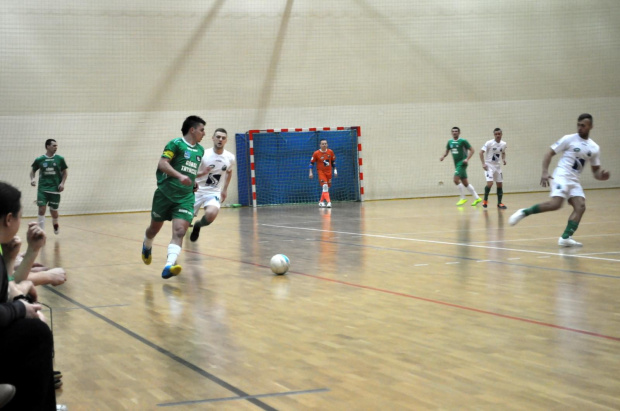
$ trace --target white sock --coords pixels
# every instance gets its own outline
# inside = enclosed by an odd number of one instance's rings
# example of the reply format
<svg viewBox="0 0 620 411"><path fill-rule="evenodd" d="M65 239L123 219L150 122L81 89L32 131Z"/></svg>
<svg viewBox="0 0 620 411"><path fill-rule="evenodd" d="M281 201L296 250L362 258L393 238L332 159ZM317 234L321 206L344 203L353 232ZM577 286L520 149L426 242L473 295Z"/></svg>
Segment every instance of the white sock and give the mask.
<svg viewBox="0 0 620 411"><path fill-rule="evenodd" d="M147 249L151 249L153 244L154 238L152 239L148 239L145 234L144 241L144 245Z"/></svg>
<svg viewBox="0 0 620 411"><path fill-rule="evenodd" d="M52 218L52 221L53 225L57 225L58 223L58 218Z"/></svg>
<svg viewBox="0 0 620 411"><path fill-rule="evenodd" d="M464 187L462 183L459 183L457 186L457 187L459 190L461 199L463 199L465 198L465 194Z"/></svg>
<svg viewBox="0 0 620 411"><path fill-rule="evenodd" d="M472 184L468 184L467 188L468 190L475 199L478 199L479 197L474 188Z"/></svg>
<svg viewBox="0 0 620 411"><path fill-rule="evenodd" d="M38 215L37 222L39 226L42 230L44 230L45 220L45 216Z"/></svg>
<svg viewBox="0 0 620 411"><path fill-rule="evenodd" d="M175 265L177 259L181 251L181 247L175 244L169 244L168 248L168 252L166 265Z"/></svg>

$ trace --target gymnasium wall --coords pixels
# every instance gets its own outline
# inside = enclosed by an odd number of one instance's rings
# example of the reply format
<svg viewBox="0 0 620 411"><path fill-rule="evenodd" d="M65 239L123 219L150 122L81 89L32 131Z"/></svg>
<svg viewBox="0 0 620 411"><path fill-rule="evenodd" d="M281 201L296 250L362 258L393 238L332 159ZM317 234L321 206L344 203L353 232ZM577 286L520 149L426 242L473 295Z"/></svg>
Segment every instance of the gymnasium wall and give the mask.
<svg viewBox="0 0 620 411"><path fill-rule="evenodd" d="M477 151L499 126L509 146L504 174L506 193L539 190L540 163L547 147L562 136L576 131L576 117L583 112L594 114L595 126L591 136L602 148L602 165L613 174L608 182L596 182L589 171L584 172L584 187L620 187L620 152L614 136L620 128L620 24L620 1L551 0L540 2L481 0L382 0L298 0L194 1L172 2L160 0L89 2L66 0L28 2L4 0L0 4L0 180L9 181L24 191L24 215L34 215L36 190L29 185L29 167L35 157L44 153L44 140L55 137L70 168L60 213L75 214L149 209L155 184L155 167L165 143L179 134L185 116L196 113L207 120L206 148L214 128L225 127L230 135L229 149L234 152L234 133L252 129L349 125L361 125L364 155L366 200L454 195L452 159L439 163L452 126L458 126ZM470 181L481 192L485 179L476 153L469 169ZM230 186L230 202L237 202L236 178Z"/></svg>

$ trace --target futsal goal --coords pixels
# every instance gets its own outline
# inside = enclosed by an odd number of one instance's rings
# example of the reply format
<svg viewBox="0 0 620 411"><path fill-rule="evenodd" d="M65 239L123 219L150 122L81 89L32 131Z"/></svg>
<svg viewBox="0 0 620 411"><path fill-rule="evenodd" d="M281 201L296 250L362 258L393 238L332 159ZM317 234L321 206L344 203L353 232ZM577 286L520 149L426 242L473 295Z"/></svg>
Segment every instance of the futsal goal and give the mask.
<svg viewBox="0 0 620 411"><path fill-rule="evenodd" d="M333 178L330 192L331 202L350 201L363 201L364 194L362 164L361 127L349 127L296 128L282 129L253 130L236 134L236 148L238 180L239 204L250 206L289 204L318 203L321 192L315 168L313 179L309 179L308 170L312 154L319 149L320 139L326 139L330 149L334 151L336 158L337 177Z"/></svg>

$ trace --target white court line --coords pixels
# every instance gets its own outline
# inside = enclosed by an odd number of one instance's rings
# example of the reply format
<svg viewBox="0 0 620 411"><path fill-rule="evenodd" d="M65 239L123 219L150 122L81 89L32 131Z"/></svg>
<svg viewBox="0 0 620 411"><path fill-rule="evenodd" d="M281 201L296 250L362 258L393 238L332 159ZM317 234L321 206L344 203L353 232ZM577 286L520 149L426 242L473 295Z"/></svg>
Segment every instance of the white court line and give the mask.
<svg viewBox="0 0 620 411"><path fill-rule="evenodd" d="M520 242L524 241L541 240L556 239L559 237L555 236L557 237L534 238L534 239L529 238L525 239L501 240L485 241L481 241L473 242L470 244L498 243L499 242ZM613 233L611 234L607 234L585 235L581 235L577 236L580 238L583 237L592 237L615 236L620 236L620 233ZM587 254L583 254L581 255L585 255Z"/></svg>
<svg viewBox="0 0 620 411"><path fill-rule="evenodd" d="M611 252L607 252L589 253L580 254L586 256L592 255L609 254L620 254L620 251L609 251Z"/></svg>
<svg viewBox="0 0 620 411"><path fill-rule="evenodd" d="M350 235L354 236L378 238L417 242L425 243L460 246L476 248L499 250L520 252L537 254L568 257L575 258L581 258L606 261L620 262L620 260L588 256L584 255L572 254L556 253L528 250L499 247L493 247L480 245L461 243L456 243L439 241L415 239L411 238L395 237L382 235L354 233L319 229L276 225L270 224L260 224L269 227L282 228L298 230L325 232Z"/></svg>

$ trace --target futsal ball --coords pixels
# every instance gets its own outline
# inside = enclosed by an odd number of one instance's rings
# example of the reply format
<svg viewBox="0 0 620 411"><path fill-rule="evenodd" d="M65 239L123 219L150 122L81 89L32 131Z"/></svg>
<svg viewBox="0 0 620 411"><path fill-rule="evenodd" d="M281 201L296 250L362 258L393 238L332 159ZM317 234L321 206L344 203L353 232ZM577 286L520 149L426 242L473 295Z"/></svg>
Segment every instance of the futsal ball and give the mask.
<svg viewBox="0 0 620 411"><path fill-rule="evenodd" d="M282 275L286 273L290 266L290 262L289 258L285 255L281 254L277 254L272 257L270 262L270 266L273 272L278 275Z"/></svg>

